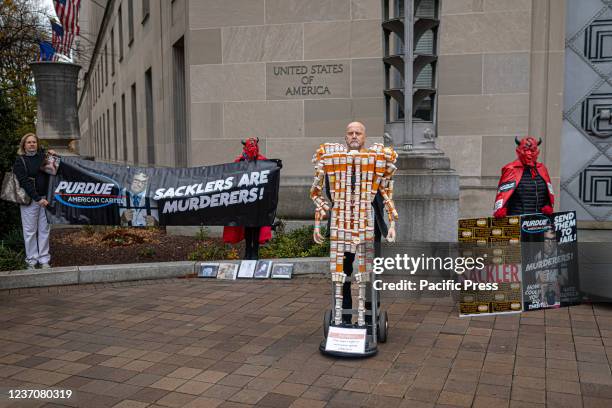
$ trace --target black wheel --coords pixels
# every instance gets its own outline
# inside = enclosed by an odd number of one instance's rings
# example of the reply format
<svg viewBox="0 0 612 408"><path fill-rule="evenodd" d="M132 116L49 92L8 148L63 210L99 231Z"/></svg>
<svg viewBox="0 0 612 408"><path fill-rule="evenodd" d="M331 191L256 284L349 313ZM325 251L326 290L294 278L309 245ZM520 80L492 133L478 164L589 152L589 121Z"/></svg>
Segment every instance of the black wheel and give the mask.
<svg viewBox="0 0 612 408"><path fill-rule="evenodd" d="M387 312L385 311L380 313L378 323L378 327L377 340L382 343L385 343L387 339L388 331L388 327Z"/></svg>
<svg viewBox="0 0 612 408"><path fill-rule="evenodd" d="M324 328L323 326L324 333L324 337L327 338L332 318L332 314L331 310L326 310L325 314L324 315Z"/></svg>

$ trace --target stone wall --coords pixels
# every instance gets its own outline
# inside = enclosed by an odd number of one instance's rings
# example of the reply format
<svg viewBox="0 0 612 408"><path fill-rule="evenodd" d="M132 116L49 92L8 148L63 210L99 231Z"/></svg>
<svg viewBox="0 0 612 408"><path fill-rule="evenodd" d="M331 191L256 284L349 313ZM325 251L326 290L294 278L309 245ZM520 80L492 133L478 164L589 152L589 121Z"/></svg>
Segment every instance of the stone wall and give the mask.
<svg viewBox="0 0 612 408"><path fill-rule="evenodd" d="M88 72L88 81L84 88L84 95L80 98L79 117L81 124L82 140L80 144L80 154L94 156L96 160L147 166L147 135L145 97L145 73L150 67L152 76L153 114L153 127L155 150L155 166L174 166L174 130L172 116L173 74L172 45L185 35L186 23L186 0L164 1L151 1L148 16L143 11L141 2L133 1L133 40L129 36L129 24L128 1L108 1L108 13L104 21L105 10L98 6L88 7L89 14L81 18L89 18L91 29L98 34L92 41L96 46L90 60L84 61L83 70ZM132 131L132 106L131 87L136 84L136 106L137 132ZM119 7L121 11L123 56L120 56ZM122 94L125 99L125 136L123 135ZM115 120L117 129L117 143L115 143ZM123 155L125 145L127 157ZM138 146L136 156L134 146Z"/></svg>
<svg viewBox="0 0 612 408"><path fill-rule="evenodd" d="M549 168L557 192L559 183L560 136L563 83L563 35L565 0L443 0L440 44L438 125L440 138L439 143L461 176L461 217L478 216L492 212L493 201L501 167L515 158L514 136L532 135L544 139L540 158Z"/></svg>
<svg viewBox="0 0 612 408"><path fill-rule="evenodd" d="M461 1L447 0L443 2L440 42L438 118L439 144L451 160L451 164L461 176L461 216L479 216L492 212L495 191L501 168L504 164L514 159L514 137L526 134L529 124L529 81L531 36L532 0L508 1L499 0Z"/></svg>
<svg viewBox="0 0 612 408"><path fill-rule="evenodd" d="M117 42L117 8L123 5L125 56L100 97L88 95L79 109L85 154L93 152L98 120L117 103L119 113L121 94L126 93L127 139L128 163L133 162L130 87L136 82L141 164L147 158L144 107L144 71L150 66L153 70L157 165L174 166L171 46L184 32L190 166L229 162L241 152L240 140L252 136L259 137L263 155L284 161L280 215L306 219L313 215L307 193L312 173L311 155L321 142L342 140L346 123L356 119L366 123L370 142L380 141L383 131L381 0L176 0L172 2L151 1L151 20L143 25L139 16L141 2L135 2L135 46L127 46L127 2L114 1L109 25L100 34L102 47L94 57L93 71L109 37L109 28L114 27ZM560 136L563 83L564 0L441 0L440 56L438 64L438 144L451 159L451 166L459 172L461 187L461 217L490 214L501 165L514 159L514 137L529 134L545 139L540 159L548 165L557 191L559 179ZM92 26L99 26L100 12L91 16ZM114 157L96 157L100 160L115 161Z"/></svg>
<svg viewBox="0 0 612 408"><path fill-rule="evenodd" d="M219 0L199 1L191 0L189 14L189 62L190 66L192 165L203 165L231 160L241 152L240 139L253 136L259 137L263 155L284 160L283 176L305 176L312 174L311 155L321 142L342 140L346 123L358 119L365 122L371 141L381 138L383 129L382 75L380 13L380 0Z"/></svg>

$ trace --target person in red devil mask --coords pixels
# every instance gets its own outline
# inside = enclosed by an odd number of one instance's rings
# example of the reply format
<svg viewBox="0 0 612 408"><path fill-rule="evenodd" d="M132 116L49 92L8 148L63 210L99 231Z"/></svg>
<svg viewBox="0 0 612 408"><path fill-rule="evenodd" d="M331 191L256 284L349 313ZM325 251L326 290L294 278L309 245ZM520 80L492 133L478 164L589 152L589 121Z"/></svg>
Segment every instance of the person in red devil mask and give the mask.
<svg viewBox="0 0 612 408"><path fill-rule="evenodd" d="M259 259L259 245L265 243L272 238L270 226L257 227L225 226L223 233L223 238L224 242L234 244L239 242L245 239L245 252L244 259L249 260L255 260ZM259 138L250 138L242 142L243 146L243 150L241 154L237 156L234 162L246 161L267 160L267 158L259 153L259 145L258 147Z"/></svg>
<svg viewBox="0 0 612 408"><path fill-rule="evenodd" d="M538 213L549 215L553 214L554 200L554 195L550 178L547 168L542 163L537 162L541 141L529 136L521 139L515 138L517 159L503 167L494 206L494 217L502 218L508 215L516 215Z"/></svg>

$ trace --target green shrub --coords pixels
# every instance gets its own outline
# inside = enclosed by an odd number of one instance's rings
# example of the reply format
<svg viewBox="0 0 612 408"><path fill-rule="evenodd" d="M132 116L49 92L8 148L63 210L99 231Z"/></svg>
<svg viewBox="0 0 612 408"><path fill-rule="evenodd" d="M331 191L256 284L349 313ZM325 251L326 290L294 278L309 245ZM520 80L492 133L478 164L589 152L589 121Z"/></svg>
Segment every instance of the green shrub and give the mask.
<svg viewBox="0 0 612 408"><path fill-rule="evenodd" d="M326 238L322 244L316 244L313 239L314 226L306 226L287 233L278 233L273 239L260 249L260 258L285 258L308 257L324 257L329 256L329 240ZM324 227L321 232L324 237L327 234Z"/></svg>
<svg viewBox="0 0 612 408"><path fill-rule="evenodd" d="M6 233L1 239L1 244L5 246L14 251L22 251L24 248L24 243L23 232L21 228L13 228Z"/></svg>
<svg viewBox="0 0 612 408"><path fill-rule="evenodd" d="M188 260L193 261L207 261L229 259L239 259L238 256L237 250L226 244L210 240L209 241L198 244L195 250L188 255Z"/></svg>
<svg viewBox="0 0 612 408"><path fill-rule="evenodd" d="M116 228L104 233L104 234L100 240L112 246L127 246L135 244L142 244L145 240L137 231L133 231L127 228Z"/></svg>
<svg viewBox="0 0 612 408"><path fill-rule="evenodd" d="M84 225L82 228L82 232L87 236L92 236L96 233L96 229L95 226L91 225Z"/></svg>
<svg viewBox="0 0 612 408"><path fill-rule="evenodd" d="M260 248L260 258L289 258L298 257L301 252L303 252L303 248L294 240L284 234L279 234L270 241L264 246Z"/></svg>
<svg viewBox="0 0 612 408"><path fill-rule="evenodd" d="M22 251L16 251L4 245L0 244L0 271L18 270L25 269L27 265L25 264L24 256Z"/></svg>
<svg viewBox="0 0 612 408"><path fill-rule="evenodd" d="M286 258L309 257L329 257L329 242L327 238L322 244L316 244L313 239L313 233L314 227L310 226L306 226L287 233L283 232L285 228L278 228L274 238L265 245L260 248L260 258ZM215 240L206 239L198 243L194 251L187 256L190 261L207 261L227 259L239 259L238 249L229 245L221 243ZM326 232L323 228L322 235L325 236Z"/></svg>
<svg viewBox="0 0 612 408"><path fill-rule="evenodd" d="M313 244L307 251L303 252L303 257L329 257L330 249L329 242L330 241L326 239L322 244Z"/></svg>
<svg viewBox="0 0 612 408"><path fill-rule="evenodd" d="M152 258L156 253L155 249L151 247L144 247L140 249L139 248L138 253L139 257L146 258Z"/></svg>

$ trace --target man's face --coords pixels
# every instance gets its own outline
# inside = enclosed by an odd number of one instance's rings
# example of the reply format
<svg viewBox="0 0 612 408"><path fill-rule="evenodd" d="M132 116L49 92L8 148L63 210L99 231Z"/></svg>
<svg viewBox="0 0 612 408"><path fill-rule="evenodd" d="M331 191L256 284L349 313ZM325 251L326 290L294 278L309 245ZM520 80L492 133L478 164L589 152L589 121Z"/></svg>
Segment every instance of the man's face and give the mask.
<svg viewBox="0 0 612 408"><path fill-rule="evenodd" d="M366 135L365 130L363 125L359 123L352 123L347 126L345 137L346 143L350 150L359 150L365 145Z"/></svg>
<svg viewBox="0 0 612 408"><path fill-rule="evenodd" d="M131 192L137 194L138 194L146 190L147 184L147 179L146 175L142 174L136 174L133 179L131 185Z"/></svg>
<svg viewBox="0 0 612 408"><path fill-rule="evenodd" d="M527 137L522 139L516 149L517 156L523 165L531 167L535 166L538 158L539 153L538 142L532 137Z"/></svg>
<svg viewBox="0 0 612 408"><path fill-rule="evenodd" d="M556 236L555 232L550 231L546 231L543 236L544 240L544 254L549 255L553 253L557 245Z"/></svg>

